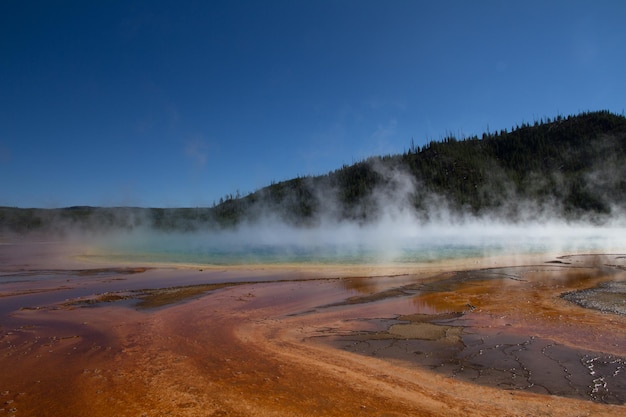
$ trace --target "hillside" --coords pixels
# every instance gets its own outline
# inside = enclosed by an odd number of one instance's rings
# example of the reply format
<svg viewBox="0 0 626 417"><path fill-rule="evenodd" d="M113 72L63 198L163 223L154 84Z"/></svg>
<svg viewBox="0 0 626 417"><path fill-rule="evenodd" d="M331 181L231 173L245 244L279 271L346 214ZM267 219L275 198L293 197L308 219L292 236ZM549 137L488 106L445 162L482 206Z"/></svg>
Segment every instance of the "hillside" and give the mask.
<svg viewBox="0 0 626 417"><path fill-rule="evenodd" d="M615 215L626 202L626 118L605 111L601 111L518 126L510 132L503 131L462 139L448 137L439 142L431 142L422 148L413 147L403 154L376 157L342 168L323 176L298 178L271 185L241 199L229 199L215 208L215 215L222 223L234 223L257 212L263 206L263 212L277 213L288 222L315 222L320 215L362 221L372 220L383 214L388 207L414 211L419 218L427 219L441 205L454 214L470 213L476 215L497 213L512 219L540 214L525 209L538 210L570 219L591 218L598 220Z"/></svg>
<svg viewBox="0 0 626 417"><path fill-rule="evenodd" d="M391 213L408 212L425 221L441 214L443 208L447 214L483 216L496 215L512 221L550 215L572 220L583 219L599 222L621 215L626 203L626 118L606 111L599 111L523 124L509 131L487 132L480 137L459 138L451 137L419 147L413 147L403 154L374 157L320 176L296 178L273 184L241 198L228 197L212 208L182 208L178 209L73 207L64 209L34 209L0 208L0 230L21 233L32 231L59 231L68 227L92 230L116 228L152 227L165 230L192 230L209 227L229 227L245 221L260 220L270 216L294 225L314 225L325 219L369 222Z"/></svg>

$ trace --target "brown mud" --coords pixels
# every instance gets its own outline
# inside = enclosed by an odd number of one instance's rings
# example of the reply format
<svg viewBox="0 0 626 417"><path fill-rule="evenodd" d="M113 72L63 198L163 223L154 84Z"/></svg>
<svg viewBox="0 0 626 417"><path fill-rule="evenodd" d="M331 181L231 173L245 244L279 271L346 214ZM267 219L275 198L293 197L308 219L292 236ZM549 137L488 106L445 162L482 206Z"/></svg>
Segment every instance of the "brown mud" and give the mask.
<svg viewBox="0 0 626 417"><path fill-rule="evenodd" d="M32 259L20 248L21 258L11 257L16 247L0 246L0 415L27 416L319 416L518 416L623 415L626 411L626 317L610 306L621 306L626 261L622 255L581 255L523 258L514 262L490 261L421 266L395 274L342 270L252 269L181 268L84 264L74 258ZM570 301L564 294L575 294L582 300L593 299L592 309L579 300ZM53 250L37 246L37 254ZM594 291L612 295L595 298Z"/></svg>

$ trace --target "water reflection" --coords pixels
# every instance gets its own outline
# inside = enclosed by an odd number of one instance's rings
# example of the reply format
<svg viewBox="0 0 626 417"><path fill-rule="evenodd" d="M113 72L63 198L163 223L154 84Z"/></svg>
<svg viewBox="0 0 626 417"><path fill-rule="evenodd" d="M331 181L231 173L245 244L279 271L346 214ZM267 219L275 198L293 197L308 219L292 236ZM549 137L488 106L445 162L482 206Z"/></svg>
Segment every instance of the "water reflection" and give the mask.
<svg viewBox="0 0 626 417"><path fill-rule="evenodd" d="M368 295L392 289L402 288L409 292L421 282L420 278L410 274L402 274L404 275L388 276L360 277L353 277L341 279L340 283L346 290L355 291L359 293Z"/></svg>
<svg viewBox="0 0 626 417"><path fill-rule="evenodd" d="M420 294L412 299L412 302L415 308L415 312L418 314L424 314L433 315L458 312L464 311L473 307L467 303L461 305L458 301L444 295L440 294L435 295L431 293L427 293L425 294Z"/></svg>

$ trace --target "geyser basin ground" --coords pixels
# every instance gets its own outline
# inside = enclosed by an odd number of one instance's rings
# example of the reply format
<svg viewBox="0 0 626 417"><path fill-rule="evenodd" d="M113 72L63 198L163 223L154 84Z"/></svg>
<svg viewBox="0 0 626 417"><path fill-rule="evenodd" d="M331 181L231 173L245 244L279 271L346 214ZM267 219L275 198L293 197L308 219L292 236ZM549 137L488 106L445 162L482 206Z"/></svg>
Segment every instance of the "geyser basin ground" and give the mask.
<svg viewBox="0 0 626 417"><path fill-rule="evenodd" d="M594 288L624 288L626 258L621 255L546 255L432 261L422 264L392 264L390 268L340 265L197 267L132 264L96 264L74 256L93 253L86 246L73 247L58 243L0 244L0 409L8 415L162 416L387 415L391 416L620 415L625 413L626 316L581 306L561 294L581 294ZM604 302L618 302L620 297L603 297Z"/></svg>

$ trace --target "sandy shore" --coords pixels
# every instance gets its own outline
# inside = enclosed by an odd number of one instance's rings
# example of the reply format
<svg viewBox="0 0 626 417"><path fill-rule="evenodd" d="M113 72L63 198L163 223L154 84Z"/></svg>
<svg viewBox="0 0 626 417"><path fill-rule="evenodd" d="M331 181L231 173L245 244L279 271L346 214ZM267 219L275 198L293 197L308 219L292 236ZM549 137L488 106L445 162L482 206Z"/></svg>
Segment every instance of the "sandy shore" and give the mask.
<svg viewBox="0 0 626 417"><path fill-rule="evenodd" d="M321 416L569 416L580 415L607 416L625 415L626 316L583 308L560 295L625 280L625 260L621 255L557 257L553 255L468 260L409 266L255 266L231 268L191 265L106 265L93 263L85 246L43 243L1 244L0 250L0 413L17 416Z"/></svg>

